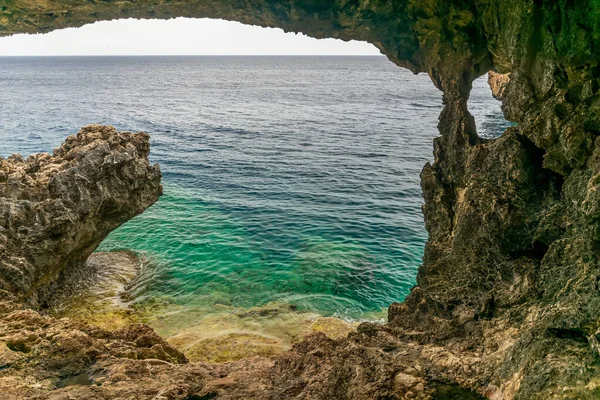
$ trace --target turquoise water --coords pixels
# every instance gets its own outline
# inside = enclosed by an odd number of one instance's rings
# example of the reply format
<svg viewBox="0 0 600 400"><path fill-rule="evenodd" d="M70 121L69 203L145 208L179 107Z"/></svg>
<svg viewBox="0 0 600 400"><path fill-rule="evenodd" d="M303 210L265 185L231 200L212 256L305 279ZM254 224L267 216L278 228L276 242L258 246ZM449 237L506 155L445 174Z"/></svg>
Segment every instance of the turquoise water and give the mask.
<svg viewBox="0 0 600 400"><path fill-rule="evenodd" d="M328 226L327 222L303 221L296 210L280 211L278 216L254 215L232 215L201 196L202 192L167 184L164 196L154 207L110 235L99 250L135 249L152 257L149 284L138 296L162 294L179 298L192 295L197 303L199 297L208 302L245 307L250 307L274 301L281 301L324 314L358 317L367 312L381 309L392 300L403 297L414 279L405 265L418 265L422 252L422 237L408 238L402 243L390 238L361 238L359 227L353 233L350 221L337 221L349 225L346 230Z"/></svg>
<svg viewBox="0 0 600 400"><path fill-rule="evenodd" d="M441 107L441 95L424 75L415 76L380 57L77 57L73 58L0 58L0 96L4 117L0 122L0 155L49 151L86 123L111 124L121 130L150 132L152 160L161 164L165 194L155 206L112 233L98 250L130 249L139 252L149 262L134 292L136 301L162 297L178 303L251 307L279 301L322 314L358 319L403 299L414 282L427 236L421 216L422 200L418 176L424 164L432 159L432 144ZM477 81L470 104L482 135L496 137L503 122L498 103L491 97L484 81Z"/></svg>

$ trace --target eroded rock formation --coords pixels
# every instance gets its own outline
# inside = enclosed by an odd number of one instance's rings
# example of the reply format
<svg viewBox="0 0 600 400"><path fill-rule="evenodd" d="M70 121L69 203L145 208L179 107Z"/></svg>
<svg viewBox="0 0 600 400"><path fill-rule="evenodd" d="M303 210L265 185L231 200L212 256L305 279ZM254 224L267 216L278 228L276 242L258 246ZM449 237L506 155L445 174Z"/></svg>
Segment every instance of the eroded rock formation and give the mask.
<svg viewBox="0 0 600 400"><path fill-rule="evenodd" d="M62 290L70 283L66 277L83 264L108 233L153 204L162 193L159 168L148 164L149 136L143 133L133 134L119 133L113 128L94 125L82 129L76 136L70 136L60 148L55 149L54 154L37 154L24 159L19 154L0 161L0 292L3 300L10 299L42 308L52 295L53 285L60 285Z"/></svg>
<svg viewBox="0 0 600 400"><path fill-rule="evenodd" d="M493 97L498 100L502 100L503 95L507 85L510 81L510 74L504 74L498 73L492 70L488 72L488 84L492 92Z"/></svg>
<svg viewBox="0 0 600 400"><path fill-rule="evenodd" d="M404 303L390 306L387 326L365 324L347 338L335 342L318 335L299 344L291 351L273 361L233 364L192 390L197 398L332 399L460 398L527 399L571 398L591 399L600 397L600 287L600 189L600 4L597 0L569 1L513 0L427 1L352 1L250 0L77 2L66 0L31 1L15 0L0 6L0 34L39 32L105 19L124 18L215 17L303 32L312 36L365 40L373 43L394 62L415 72L427 72L445 97L439 126L441 135L434 143L435 162L422 170L424 211L429 237L417 284ZM479 139L467 103L472 81L490 69L511 75L501 97L506 118L519 124L494 141ZM127 376L142 376L148 380L146 397L159 396L168 385L136 363L123 366ZM30 295L40 277L15 283L4 281L11 292ZM99 388L62 389L82 396L110 397L111 384ZM168 366L169 377L188 376L189 369ZM55 271L60 262L34 268L36 272ZM186 398L188 390L163 397ZM250 364L254 367L252 378L247 373ZM16 271L29 270L18 265Z"/></svg>

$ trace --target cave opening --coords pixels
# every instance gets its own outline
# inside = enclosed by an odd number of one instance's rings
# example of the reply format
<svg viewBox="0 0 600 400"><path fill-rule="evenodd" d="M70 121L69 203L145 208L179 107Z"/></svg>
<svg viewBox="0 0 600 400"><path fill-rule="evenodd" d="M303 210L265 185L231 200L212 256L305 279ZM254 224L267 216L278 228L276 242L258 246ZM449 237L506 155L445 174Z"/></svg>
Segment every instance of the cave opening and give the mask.
<svg viewBox="0 0 600 400"><path fill-rule="evenodd" d="M40 33L112 18L224 17L249 24L281 28L315 37L363 40L373 44L398 66L427 73L444 94L438 137L433 139L435 162L422 168L421 179L428 236L416 285L403 302L388 307L388 323L378 324L366 321L354 330L351 320L320 316L303 308L300 300L309 297L281 298L258 307L235 307L252 293L267 293L271 286L244 284L260 278L287 293L294 284L323 289L329 295L312 297L329 300L345 286L322 285L336 268L328 261L351 253L343 283L371 282L364 293L373 297L384 292L373 272L380 259L364 260L364 252L349 242L333 243L321 231L322 224L347 232L343 224L331 224L331 212L321 214L308 233L326 240L312 240L300 249L298 278L282 285L285 270L267 274L264 268L250 268L253 259L262 267L269 259L263 250L281 251L281 246L251 245L270 229L279 240L290 227L282 211L297 212L298 207L271 207L255 215L255 222L275 211L278 218L248 230L246 223L223 205L222 191L192 198L185 191L179 202L170 183L164 199L144 216L158 224L162 217L177 222L173 230L180 239L167 255L188 254L201 241L238 270L233 275L218 267L212 277L240 284L233 292L216 279L187 294L183 284L197 275L182 258L174 276L146 266L150 282L157 277L176 290L171 296L155 296L148 284L133 285L131 298L148 298L147 309L133 303L129 313L106 313L104 321L81 318L92 323L53 318L36 311L36 298L66 265L83 266L100 239L126 219L143 211L160 196L158 167L147 165L149 136L119 133L113 128L98 125L81 130L81 136L68 141L56 156L31 160L16 157L0 161L0 213L7 216L0 226L0 358L5 358L0 385L8 397L153 397L164 395L178 398L598 398L598 304L597 298L600 145L596 136L598 123L598 2L335 2L255 0L72 2L11 0L0 7L0 37L17 33ZM133 109L125 118L139 125L148 124L155 144L162 139L175 156L164 164L166 172L194 185L187 188L205 193L211 176L233 164L236 171L246 171L246 181L213 180L213 189L257 188L254 185L274 186L263 174L282 174L281 163L241 163L238 154L252 152L288 163L293 178L275 181L288 195L301 182L313 183L302 200L303 220L308 212L324 208L306 207L323 194L345 202L367 192L381 206L380 188L371 182L379 176L372 168L341 174L346 161L318 151L318 157L309 157L322 144L355 158L362 148L359 141L349 151L343 141L364 120L363 111L372 117L368 127L385 129L376 123L381 114L414 122L404 138L414 138L430 122L427 114L418 119L409 113L409 101L390 113L390 105L403 91L392 90L392 101L375 101L366 89L374 82L358 78L352 68L321 67L319 78L340 70L343 106L322 116L324 97L313 96L328 85L314 81L304 102L280 100L291 93L299 94L288 78L280 90L261 97L269 100L257 117L267 120L273 113L278 121L302 113L303 106L311 111L299 122L280 124L267 132L262 124L235 126L254 102L242 101L235 109L217 115L217 123L204 119L205 131L186 129L185 124L197 126L201 102L220 98L209 86L195 87L194 74L184 76L165 91L161 85L186 68L166 68L168 76L154 76L148 91L146 71L138 65L129 67L129 76L99 80L96 74L83 72L90 87L76 96L90 100L87 110L69 106L67 86L41 108L50 122L67 107L73 118L104 103L110 106L109 119ZM507 116L519 124L497 139L499 132L477 128L467 108L472 79L492 70L512 73L502 106ZM35 113L36 96L48 96L41 78L33 91L10 91L35 76L22 67L21 76L0 73L2 104L16 93L20 106L12 106L3 115ZM74 196L90 201L96 216L69 196L81 187L97 194L97 182L117 189L112 196ZM95 384L55 389L56 382L80 372L90 364ZM233 85L231 68L219 68L231 90L230 100L243 99L249 83L259 79L259 74ZM382 131L371 132L367 137L368 161L385 163L395 159L379 155L398 146L391 140L382 151L372 151ZM310 126L294 135L279 135L296 153L282 152L282 142L268 141L273 131ZM368 231L374 224L359 224L361 215L354 209L350 223L379 246L383 243ZM273 204L272 191L240 190L260 205ZM70 184L74 191L44 193L46 177ZM122 201L121 221L101 212L109 198ZM127 163L104 163L103 155L137 154ZM232 196L226 205L248 212L248 197ZM123 100L111 91L134 85L144 89ZM43 142L43 134L20 135L22 147ZM306 174L306 162L326 171L323 181L314 182L315 174ZM396 228L402 218L381 212L377 217ZM195 142L176 139L196 134L207 146L198 153ZM196 161L215 156L215 162L182 166L192 153ZM337 121L327 127L341 135L325 135L318 120ZM164 229L152 247L170 243ZM204 217L187 229L183 221L193 215ZM171 103L178 89L196 89ZM169 200L171 214L153 211ZM360 68L361 73L385 76L376 68ZM230 363L248 355L269 356L290 349L277 357L258 357ZM339 183L350 182L342 196L335 196ZM75 230L74 241L53 240ZM200 214L188 206L190 200L205 207ZM59 216L62 226L53 225L46 212ZM270 79L255 90L268 90L277 79ZM226 238L236 239L224 252L215 244L228 244ZM57 236L39 234L41 229L56 229ZM294 80L302 78L306 69L294 69ZM364 173L370 186L356 187ZM16 131L30 133L27 124L17 125ZM78 153L74 167L58 171L52 166L69 167ZM321 141L298 141L312 134ZM148 322L169 342L140 322ZM478 119L473 95L469 107ZM242 249L248 257L238 257L232 250ZM412 89L410 101L424 94ZM236 137L228 143L208 139ZM151 115L143 107L155 101ZM64 74L77 83L78 73ZM129 237L141 231L118 231ZM91 304L95 317L101 304ZM347 101L347 93L354 93L354 102ZM125 253L139 264L137 254ZM316 316L306 325L303 316Z"/></svg>
<svg viewBox="0 0 600 400"><path fill-rule="evenodd" d="M414 283L427 235L423 223L419 174L424 164L432 160L432 139L439 135L436 125L442 108L441 95L425 74L415 75L380 56L218 56L60 57L0 58L4 87L0 96L9 116L0 122L4 139L0 146L1 154L49 151L68 135L91 122L116 126L119 130L149 132L152 143L151 161L161 164L165 194L156 205L115 231L100 246L99 251L133 251L141 256L142 273L128 288L125 299L144 311L158 306L161 314L176 315L172 318L158 318L155 310L146 314L158 332L167 338L198 327L198 318L230 323L232 317L255 322L276 314L281 315L286 327L307 316L339 317L345 320L383 320L387 305L402 300ZM501 132L489 128L498 118L499 106L483 78L475 82L470 103L482 137L494 138ZM248 321L232 322L238 330L248 330ZM261 343L269 351L281 343ZM17 131L27 132L23 137L10 134ZM208 350L203 348L198 357L206 357ZM292 338L297 332L284 332Z"/></svg>
<svg viewBox="0 0 600 400"><path fill-rule="evenodd" d="M515 124L505 119L504 114L501 108L501 100L495 98L492 93L488 79L488 74L480 77L473 82L471 93L468 104L469 110L475 119L478 136L484 139L494 139L500 136L508 127L515 126Z"/></svg>

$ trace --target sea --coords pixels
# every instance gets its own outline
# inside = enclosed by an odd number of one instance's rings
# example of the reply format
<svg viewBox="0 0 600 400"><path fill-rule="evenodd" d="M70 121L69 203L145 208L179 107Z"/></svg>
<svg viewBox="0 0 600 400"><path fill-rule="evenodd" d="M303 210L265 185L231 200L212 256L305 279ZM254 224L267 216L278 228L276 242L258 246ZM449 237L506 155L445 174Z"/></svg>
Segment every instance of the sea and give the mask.
<svg viewBox="0 0 600 400"><path fill-rule="evenodd" d="M389 303L402 301L414 284L427 237L421 210L423 202L418 177L424 165L432 161L432 141L438 134L437 126L443 98L426 74L415 75L380 56L225 56L139 57L0 57L0 156L50 152L83 126L94 123L112 125L121 131L146 131L151 137L151 162L160 164L163 175L164 195L152 208L113 231L100 246L99 251L130 250L145 259L142 276L131 290L131 302L140 304L158 298L184 309L187 303L206 310L217 308L236 311L274 304L288 304L294 312L305 312L352 321L379 319ZM508 125L483 76L475 82L468 106L476 119L480 137L497 138Z"/></svg>

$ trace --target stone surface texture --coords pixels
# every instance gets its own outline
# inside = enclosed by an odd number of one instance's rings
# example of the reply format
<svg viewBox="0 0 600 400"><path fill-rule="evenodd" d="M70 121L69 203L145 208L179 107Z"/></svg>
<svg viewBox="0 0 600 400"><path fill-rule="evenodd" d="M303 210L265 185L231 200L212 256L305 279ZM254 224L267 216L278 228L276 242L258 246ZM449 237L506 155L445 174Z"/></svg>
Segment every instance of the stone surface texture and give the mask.
<svg viewBox="0 0 600 400"><path fill-rule="evenodd" d="M0 161L0 292L3 298L10 298L37 307L43 307L50 301L56 289L64 290L70 279L64 279L83 264L108 233L132 217L142 212L156 201L162 192L160 168L148 164L149 138L145 133L132 134L116 132L115 128L94 125L83 128L76 136L69 137L62 146L54 150L54 154L37 154L24 159L19 154Z"/></svg>
<svg viewBox="0 0 600 400"><path fill-rule="evenodd" d="M510 81L510 73L505 74L501 74L492 70L488 72L488 84L490 87L493 96L498 100L502 100L503 95L507 85Z"/></svg>
<svg viewBox="0 0 600 400"><path fill-rule="evenodd" d="M434 163L426 165L421 173L425 221L429 236L416 285L403 303L390 305L388 325L363 324L346 338L334 340L315 334L276 359L263 358L222 365L155 365L148 361L89 358L84 367L103 385L73 386L50 391L30 368L46 368L39 361L19 364L19 359L43 354L43 339L22 339L2 335L11 346L0 353L8 366L0 367L0 388L8 388L14 396L49 398L333 399L554 399L600 399L600 31L600 0L533 0L202 0L77 1L71 0L0 0L0 34L38 32L115 18L215 17L280 28L319 37L365 40L374 44L392 61L415 72L426 72L445 96L439 127L441 136L434 141ZM73 259L63 256L51 231L36 254L22 255L21 249L5 248L2 258L2 288L19 299L28 298L68 263L84 261L96 242L81 240L81 253L71 252ZM495 140L479 139L467 102L473 80L490 70L511 76L501 95L505 117L517 124ZM25 221L8 225L6 239L30 234L37 211L18 213ZM38 202L48 196L28 200L37 190L12 192L0 176L1 187L11 204L20 201ZM96 168L80 176L74 173L59 182L74 188L96 178ZM3 170L19 171L26 180L28 164L14 159L3 162ZM32 311L14 311L3 327L23 312L35 319L42 318ZM80 216L75 232L87 233L85 217ZM10 382L16 375L23 389L19 393ZM26 336L31 330L25 324L16 330ZM139 186L148 181L147 174L135 180ZM2 225L13 214L3 210ZM10 268L19 279L5 277Z"/></svg>

